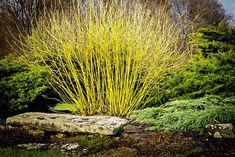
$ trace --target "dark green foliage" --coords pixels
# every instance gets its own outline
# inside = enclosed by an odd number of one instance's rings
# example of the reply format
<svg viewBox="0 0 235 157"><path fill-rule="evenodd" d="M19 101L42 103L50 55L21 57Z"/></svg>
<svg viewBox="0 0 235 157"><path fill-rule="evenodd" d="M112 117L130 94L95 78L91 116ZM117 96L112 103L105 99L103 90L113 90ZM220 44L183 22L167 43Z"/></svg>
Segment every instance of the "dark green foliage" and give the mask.
<svg viewBox="0 0 235 157"><path fill-rule="evenodd" d="M133 112L131 118L136 120L138 122L145 123L154 125L149 129L154 130L163 130L167 131L171 130L182 131L188 131L190 130L198 132L202 132L204 127L209 124L221 123L228 122L235 122L235 97L232 97L224 99L220 97L216 96L207 96L202 98L193 100L189 100L173 101L165 104L159 107L146 108L146 109Z"/></svg>
<svg viewBox="0 0 235 157"><path fill-rule="evenodd" d="M47 151L29 150L31 151L25 150L16 149L10 148L1 148L0 151L1 157L79 157L79 155L69 155L57 152Z"/></svg>
<svg viewBox="0 0 235 157"><path fill-rule="evenodd" d="M224 52L232 50L233 52L235 49L235 27L233 28L229 28L227 23L226 21L222 21L217 27L213 27L203 28L199 29L197 33L192 34L190 41L190 42L198 48L201 54L205 57L206 57L212 53Z"/></svg>
<svg viewBox="0 0 235 157"><path fill-rule="evenodd" d="M172 100L198 98L202 97L206 95L219 95L223 97L235 96L235 28L228 28L226 23L222 22L218 27L205 28L201 29L191 37L191 41L197 48L198 46L199 53L193 55L189 62L184 66L178 69L173 70L168 72L162 81L162 86L165 90L160 93L153 93L152 100L151 104L156 104L160 102L166 102Z"/></svg>
<svg viewBox="0 0 235 157"><path fill-rule="evenodd" d="M180 71L175 71L170 74L173 75L167 78L170 84L168 93L171 98L182 98L180 99L196 98L204 96L207 94L211 94L220 95L224 97L229 96L233 96L235 93L235 53L230 51L228 52L213 54L211 54L206 58L199 54L193 57L189 64L185 68L187 69Z"/></svg>
<svg viewBox="0 0 235 157"><path fill-rule="evenodd" d="M49 88L46 86L45 79L47 76L47 72L42 69L38 69L37 71L33 71L26 65L21 63L17 59L12 57L8 57L0 61L0 116L5 116L16 113L24 111L31 109L35 107L39 109L40 107L43 108L42 104L41 105L36 107L36 103L44 103L42 101L42 100Z"/></svg>

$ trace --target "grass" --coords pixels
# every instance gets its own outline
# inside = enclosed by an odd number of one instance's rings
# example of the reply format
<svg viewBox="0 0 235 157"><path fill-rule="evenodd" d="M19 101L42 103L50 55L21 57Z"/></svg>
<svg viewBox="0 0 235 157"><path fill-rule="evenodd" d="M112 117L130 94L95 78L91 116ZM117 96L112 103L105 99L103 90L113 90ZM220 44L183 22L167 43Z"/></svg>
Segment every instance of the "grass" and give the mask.
<svg viewBox="0 0 235 157"><path fill-rule="evenodd" d="M31 150L29 151L17 149L11 148L0 148L0 151L1 157L80 157L77 155L69 155L61 153L48 151L41 151Z"/></svg>
<svg viewBox="0 0 235 157"><path fill-rule="evenodd" d="M75 105L74 104L70 104L61 103L57 104L53 107L50 108L50 110L57 112L68 112L75 113L77 111Z"/></svg>
<svg viewBox="0 0 235 157"><path fill-rule="evenodd" d="M202 133L206 125L218 123L226 123L230 122L230 123L235 121L235 98L233 97L223 99L219 97L215 96L207 96L199 99L175 101L169 102L159 107L155 107L143 109L144 110L134 111L131 118L139 122L149 124L153 125L148 129L153 130L176 131L193 131Z"/></svg>
<svg viewBox="0 0 235 157"><path fill-rule="evenodd" d="M144 6L135 1L111 1L100 3L95 3L89 0L85 7L80 1L68 10L56 12L54 12L40 19L36 27L32 29L32 34L23 39L24 42L19 42L19 46L24 55L23 60L30 64L32 68L40 68L47 69L51 75L49 82L66 104L75 104L77 114L86 115L102 114L120 116L128 116L134 110L145 107L150 92L157 87L163 73L170 69L177 67L183 63L188 53L188 47L183 44L180 30L177 28L170 15L167 8L161 7L155 11L150 11Z"/></svg>

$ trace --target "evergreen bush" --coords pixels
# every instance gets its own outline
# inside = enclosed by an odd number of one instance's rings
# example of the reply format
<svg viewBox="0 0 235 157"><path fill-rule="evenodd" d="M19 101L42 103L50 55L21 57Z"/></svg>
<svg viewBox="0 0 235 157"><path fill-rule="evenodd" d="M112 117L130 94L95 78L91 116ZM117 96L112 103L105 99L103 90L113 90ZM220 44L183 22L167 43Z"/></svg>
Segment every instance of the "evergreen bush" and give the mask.
<svg viewBox="0 0 235 157"><path fill-rule="evenodd" d="M1 117L2 117L32 109L40 110L45 108L46 104L42 101L49 90L45 82L45 80L48 74L45 70L41 69L36 70L31 70L27 65L20 62L17 58L13 57L8 57L1 60L0 63L0 113Z"/></svg>
<svg viewBox="0 0 235 157"><path fill-rule="evenodd" d="M209 124L222 123L235 123L235 97L231 97L223 99L223 98L216 96L208 96L198 99L184 100L180 100L169 102L159 107L146 108L146 109L134 111L131 118L138 122L144 123L153 125L148 129L152 130L177 131L189 131L202 132L205 126Z"/></svg>
<svg viewBox="0 0 235 157"><path fill-rule="evenodd" d="M180 68L169 71L165 75L163 80L161 84L166 90L157 95L157 89L152 95L152 104L159 104L159 102L166 102L170 100L184 99L199 98L209 94L218 95L225 97L234 96L235 94L235 32L235 28L229 28L226 24L222 22L218 27L205 28L201 29L196 33L192 35L191 39L191 43L198 48L199 52L193 55L192 57L186 65Z"/></svg>

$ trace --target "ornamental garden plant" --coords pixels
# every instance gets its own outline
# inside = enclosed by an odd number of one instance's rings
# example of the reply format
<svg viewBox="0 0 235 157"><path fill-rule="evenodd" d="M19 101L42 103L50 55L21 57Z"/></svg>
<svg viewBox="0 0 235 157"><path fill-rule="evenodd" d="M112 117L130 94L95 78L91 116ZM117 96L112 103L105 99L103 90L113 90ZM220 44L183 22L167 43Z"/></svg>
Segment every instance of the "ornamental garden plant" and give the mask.
<svg viewBox="0 0 235 157"><path fill-rule="evenodd" d="M32 29L32 34L24 38L23 41L18 43L20 48L23 53L22 60L32 68L36 70L43 69L47 71L50 76L49 83L65 103L74 105L76 109L75 113L81 115L89 115L100 114L120 116L127 116L134 110L144 107L150 94L158 85L164 73L170 69L177 67L183 63L187 57L189 52L187 45L183 45L180 29L177 28L175 23L171 20L169 13L165 7L161 7L156 11L149 10L135 1L115 1L99 3L88 1L86 6L79 2L75 4L70 10L52 12L47 16L42 18L38 21L37 26Z"/></svg>

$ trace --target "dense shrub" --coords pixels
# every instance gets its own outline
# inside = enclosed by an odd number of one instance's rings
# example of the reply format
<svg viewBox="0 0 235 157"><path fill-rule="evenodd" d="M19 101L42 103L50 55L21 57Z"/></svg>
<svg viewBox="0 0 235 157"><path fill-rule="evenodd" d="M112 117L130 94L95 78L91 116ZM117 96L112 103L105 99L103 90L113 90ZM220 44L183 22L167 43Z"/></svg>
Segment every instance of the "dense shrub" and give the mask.
<svg viewBox="0 0 235 157"><path fill-rule="evenodd" d="M235 53L230 51L228 52L213 54L211 54L206 58L199 54L192 59L190 63L186 66L186 70L183 70L179 72L172 72L174 77L169 78L169 82L173 88L169 91L172 95L172 97L181 98L196 98L201 97L207 94L213 94L220 95L224 97L231 96L235 94L235 67L234 69L235 61Z"/></svg>
<svg viewBox="0 0 235 157"><path fill-rule="evenodd" d="M205 57L206 57L212 53L226 52L231 50L234 51L235 49L235 26L231 28L232 27L229 27L227 22L226 21L222 21L218 26L214 27L203 28L199 29L197 33L192 34L190 41L196 46L201 54Z"/></svg>
<svg viewBox="0 0 235 157"><path fill-rule="evenodd" d="M146 109L134 111L131 118L139 122L154 125L149 129L154 130L163 130L167 131L171 130L180 131L188 131L190 130L198 132L202 132L204 127L209 124L221 123L226 122L235 122L235 97L231 97L224 99L220 97L216 96L207 96L202 98L198 99L175 101L169 102L159 107L146 108Z"/></svg>
<svg viewBox="0 0 235 157"><path fill-rule="evenodd" d="M23 64L15 58L9 57L0 61L0 115L5 116L35 108L39 110L44 108L46 104L40 104L45 102L42 101L49 88L47 87L44 79L48 76L47 72L42 69L37 70L31 70L27 65Z"/></svg>
<svg viewBox="0 0 235 157"><path fill-rule="evenodd" d="M27 55L25 59L30 65L34 64L36 68L44 68L49 70L52 76L49 81L66 104L75 104L77 114L85 115L102 114L121 116L126 116L133 110L145 106L145 100L159 80L164 72L169 69L182 63L187 55L187 47L183 47L180 32L169 15L167 8L160 8L155 12L150 11L136 1L116 1L112 0L105 3L89 1L86 5L79 2L69 13L63 11L54 13L39 21L37 27L32 29L32 34L25 39L27 48L23 47L22 51ZM33 59L37 57L37 62Z"/></svg>
<svg viewBox="0 0 235 157"><path fill-rule="evenodd" d="M235 61L235 28L227 28L226 23L221 23L218 27L206 28L201 29L191 37L191 42L198 48L199 52L193 56L187 64L183 67L168 72L165 77L162 81L162 86L164 86L166 90L160 93L157 97L154 92L152 98L152 103L158 103L159 101L166 102L170 100L183 99L197 98L205 96L206 94L210 94L219 95L223 97L234 96L235 94L235 67L234 69Z"/></svg>

